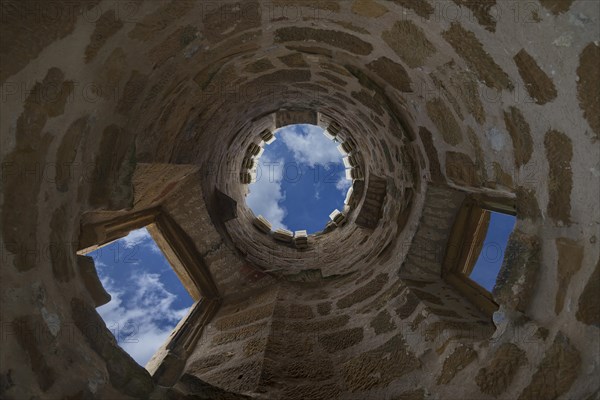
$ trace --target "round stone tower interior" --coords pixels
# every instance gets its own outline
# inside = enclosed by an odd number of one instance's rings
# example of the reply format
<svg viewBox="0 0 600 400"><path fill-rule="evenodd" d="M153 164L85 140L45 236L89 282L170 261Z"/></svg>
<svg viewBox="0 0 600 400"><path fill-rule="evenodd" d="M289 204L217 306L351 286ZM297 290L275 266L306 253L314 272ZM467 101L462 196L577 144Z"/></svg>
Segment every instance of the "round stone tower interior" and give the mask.
<svg viewBox="0 0 600 400"><path fill-rule="evenodd" d="M0 47L2 196L0 397L8 399L323 399L389 400L460 399L600 399L600 267L598 239L600 232L600 2L585 0L272 0L268 1L134 0L1 0ZM352 162L353 191L344 209L318 234L274 232L244 202L254 158L272 131L290 124L318 124L341 143ZM87 253L146 225L196 303L144 369L120 348L95 309L110 300ZM485 215L489 210L515 216L516 220L494 288L488 292L468 279Z"/></svg>

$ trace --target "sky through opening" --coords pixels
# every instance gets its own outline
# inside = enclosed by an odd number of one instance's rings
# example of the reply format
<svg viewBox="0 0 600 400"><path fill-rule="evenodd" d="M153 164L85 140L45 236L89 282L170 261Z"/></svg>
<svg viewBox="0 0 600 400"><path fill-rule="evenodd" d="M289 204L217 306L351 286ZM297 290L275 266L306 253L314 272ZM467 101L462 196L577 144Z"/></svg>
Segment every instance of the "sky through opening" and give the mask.
<svg viewBox="0 0 600 400"><path fill-rule="evenodd" d="M283 127L274 132L276 139L273 143L265 145L265 150L258 161L256 182L249 186L250 193L246 197L247 204L257 216L261 215L271 222L274 230L280 228L291 230L306 230L309 234L321 231L329 220L329 215L334 209L343 210L345 196L352 182L346 179L341 154L337 149L338 143L323 136L323 129L315 125L303 124L296 124Z"/></svg>
<svg viewBox="0 0 600 400"><path fill-rule="evenodd" d="M179 321L186 316L193 301L170 265L146 229L146 228L131 231L127 236L88 254L94 258L98 274L105 289L112 297L110 302L96 309L117 340L118 344L143 367L167 338Z"/></svg>
<svg viewBox="0 0 600 400"><path fill-rule="evenodd" d="M471 279L476 282L487 290L491 292L494 286L503 261L505 252L509 237L514 228L516 217L511 215L490 211L491 215L487 233L480 254L470 275Z"/></svg>

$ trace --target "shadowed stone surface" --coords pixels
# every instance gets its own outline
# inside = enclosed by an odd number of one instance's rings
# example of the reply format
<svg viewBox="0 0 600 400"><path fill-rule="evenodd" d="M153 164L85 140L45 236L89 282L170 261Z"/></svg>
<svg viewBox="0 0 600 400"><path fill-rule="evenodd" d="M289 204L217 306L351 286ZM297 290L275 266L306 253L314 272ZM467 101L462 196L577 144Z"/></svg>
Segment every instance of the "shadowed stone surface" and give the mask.
<svg viewBox="0 0 600 400"><path fill-rule="evenodd" d="M470 186L477 186L481 183L481 179L475 165L469 156L465 154L456 152L446 152L446 176L455 183L459 185Z"/></svg>
<svg viewBox="0 0 600 400"><path fill-rule="evenodd" d="M558 223L563 224L570 224L571 202L571 193L573 185L571 166L571 162L573 155L571 140L563 133L558 131L553 130L546 133L544 140L544 144L549 167L549 180L548 184L549 200L547 207L548 215Z"/></svg>
<svg viewBox="0 0 600 400"><path fill-rule="evenodd" d="M539 261L539 243L537 238L529 236L515 229L510 236L507 245L502 266L498 274L497 280L493 290L494 299L498 303L519 311L525 311L532 296L540 266Z"/></svg>
<svg viewBox="0 0 600 400"><path fill-rule="evenodd" d="M43 346L47 346L49 343L41 343L40 338L45 337L49 337L48 329L43 325L39 319L32 316L20 318L12 322L18 333L17 339L18 343L28 356L29 365L36 377L40 389L45 393L54 384L57 374L55 370L50 367L44 355ZM39 331L40 328L45 328L42 332Z"/></svg>
<svg viewBox="0 0 600 400"><path fill-rule="evenodd" d="M93 60L99 51L109 38L123 27L123 22L119 19L114 10L109 10L101 15L96 24L94 31L90 37L90 41L85 50L85 59L87 63Z"/></svg>
<svg viewBox="0 0 600 400"><path fill-rule="evenodd" d="M550 11L554 14L557 15L564 12L568 11L572 4L574 0L540 0L540 4Z"/></svg>
<svg viewBox="0 0 600 400"><path fill-rule="evenodd" d="M558 272L557 279L558 289L556 294L555 309L556 314L558 314L562 311L567 291L572 278L580 269L582 265L583 254L584 248L575 241L564 238L559 238L556 240L556 244L558 255Z"/></svg>
<svg viewBox="0 0 600 400"><path fill-rule="evenodd" d="M576 315L578 320L586 324L600 327L600 302L598 293L600 293L600 259L599 259L592 274L581 295L578 302L578 307Z"/></svg>
<svg viewBox="0 0 600 400"><path fill-rule="evenodd" d="M425 391L422 389L418 389L418 390L401 393L401 394L393 398L393 400L424 400L425 398Z"/></svg>
<svg viewBox="0 0 600 400"><path fill-rule="evenodd" d="M352 12L358 15L370 18L376 18L381 16L388 12L387 8L378 3L374 0L355 0L353 3L351 8Z"/></svg>
<svg viewBox="0 0 600 400"><path fill-rule="evenodd" d="M278 58L283 62L283 63L289 67L294 68L298 68L307 67L309 66L304 60L301 53L291 53L287 55Z"/></svg>
<svg viewBox="0 0 600 400"><path fill-rule="evenodd" d="M385 310L377 315L371 322L370 325L374 330L377 335L388 332L392 331L396 328L395 324L391 321L391 315Z"/></svg>
<svg viewBox="0 0 600 400"><path fill-rule="evenodd" d="M405 20L395 22L392 28L383 32L382 38L388 45L409 67L414 68L423 65L427 58L435 52L435 48L425 35L422 29L409 20Z"/></svg>
<svg viewBox="0 0 600 400"><path fill-rule="evenodd" d="M533 151L533 144L531 136L530 127L520 110L515 107L510 107L508 111L504 113L504 119L506 127L511 137L515 156L515 166L518 168L529 162Z"/></svg>
<svg viewBox="0 0 600 400"><path fill-rule="evenodd" d="M499 67L491 56L484 50L482 45L473 32L465 30L460 23L453 22L448 30L443 33L443 36L455 50L479 76L489 88L512 90L514 86L507 74Z"/></svg>
<svg viewBox="0 0 600 400"><path fill-rule="evenodd" d="M404 92L411 92L411 82L405 69L399 64L394 62L386 57L382 57L373 61L366 66L373 71L383 79L397 89Z"/></svg>
<svg viewBox="0 0 600 400"><path fill-rule="evenodd" d="M307 28L297 28L280 28L275 33L275 41L279 43L294 41L312 41L321 42L350 52L355 54L366 55L372 51L372 45L362 40L357 37L347 33L338 31Z"/></svg>
<svg viewBox="0 0 600 400"><path fill-rule="evenodd" d="M226 330L239 327L263 319L272 314L274 305L268 304L259 307L253 308L219 319L215 323L216 327L221 330Z"/></svg>
<svg viewBox="0 0 600 400"><path fill-rule="evenodd" d="M471 1L467 0L452 0L457 4L469 8L476 18L479 24L485 27L485 29L491 32L495 32L496 22L496 14L497 12L495 8L496 4L496 0L483 0L476 2Z"/></svg>
<svg viewBox="0 0 600 400"><path fill-rule="evenodd" d="M456 145L462 142L462 132L450 109L439 99L435 99L427 102L427 111L429 116L434 123L445 142L451 145Z"/></svg>
<svg viewBox="0 0 600 400"><path fill-rule="evenodd" d="M589 399L596 397L600 362L594 351L600 344L598 241L599 118L597 1L543 0L537 2L377 0L203 2L187 0L112 2L65 0L46 2L4 0L1 7L0 52L1 255L0 304L4 334L0 356L0 399L17 399L321 399ZM344 209L345 224L310 236L302 248L279 242L254 228L241 173L261 143L260 133L290 122L332 127L360 167L363 177L353 182L354 194ZM202 299L143 370L120 349L94 308L110 299L84 252L152 222L153 237L160 234L186 289ZM461 207L469 202L516 215L516 228L509 241L492 298L446 273L456 245L472 228ZM321 149L307 146L309 154L319 156Z"/></svg>
<svg viewBox="0 0 600 400"><path fill-rule="evenodd" d="M12 0L3 3L4 19L0 29L0 46L3 64L0 74L0 84L5 82L7 78L21 70L31 60L35 59L43 49L58 39L63 38L72 33L76 23L74 16L79 14L84 8L92 6L100 2L98 0L84 1L68 1L60 0L55 3L56 8L44 9L44 13L40 13L40 4L33 2L24 2L16 0ZM10 45L11 40L22 45L16 47ZM31 29L22 29L24 24L30 25Z"/></svg>
<svg viewBox="0 0 600 400"><path fill-rule="evenodd" d="M123 350L116 345L116 340L108 330L100 317L94 309L79 299L75 298L71 300L71 306L76 326L97 354L105 361L111 382L116 388L125 394L134 397L143 397L148 395L153 389L150 375L144 368L140 366Z"/></svg>
<svg viewBox="0 0 600 400"><path fill-rule="evenodd" d="M419 16L427 19L434 13L434 9L428 1L424 0L391 0L395 3L398 4L407 9L414 11Z"/></svg>
<svg viewBox="0 0 600 400"><path fill-rule="evenodd" d="M67 98L73 90L73 83L64 79L64 74L59 68L51 68L47 72L42 82L36 82L31 92L25 101L23 112L16 121L16 148L4 158L5 165L15 168L14 172L8 172L3 179L3 198L2 221L3 239L9 246L7 250L16 255L14 262L14 267L21 271L30 269L36 266L35 254L28 254L26 248L37 249L36 228L38 213L35 207L31 210L19 210L19 204L25 199L35 203L42 183L42 179L22 179L26 168L31 169L30 160L35 159L44 164L46 158L45 153L48 149L52 140L52 136L49 132L42 133L43 128L49 118L63 114Z"/></svg>
<svg viewBox="0 0 600 400"><path fill-rule="evenodd" d="M361 342L363 338L363 332L362 328L354 328L346 330L337 332L331 334L323 335L319 337L319 342L325 349L327 351L331 353L341 350L345 349Z"/></svg>
<svg viewBox="0 0 600 400"><path fill-rule="evenodd" d="M362 354L359 357L352 359L343 365L343 373L346 384L352 392L363 391L375 387L386 387L391 381L400 377L408 372L420 367L420 363L410 351L406 349L406 345L402 336L398 335L392 338L383 345L375 349Z"/></svg>
<svg viewBox="0 0 600 400"><path fill-rule="evenodd" d="M493 360L489 366L481 369L478 373L475 379L477 384L483 393L489 394L496 397L506 391L510 386L514 378L518 371L518 368L526 364L527 360L525 352L515 345L511 343L504 343L495 352Z"/></svg>
<svg viewBox="0 0 600 400"><path fill-rule="evenodd" d="M600 62L600 46L595 43L590 43L585 48L580 55L579 66L577 70L578 81L577 79L578 98L580 105L584 112L584 115L593 131L596 133L596 137L600 137L600 115L597 111L600 107L600 96L597 89L600 78L600 73L596 67Z"/></svg>
<svg viewBox="0 0 600 400"><path fill-rule="evenodd" d="M563 334L559 332L556 337L552 345L547 351L544 357L533 376L530 383L520 395L519 400L537 399L542 398L554 399L567 392L576 379L580 368L581 358L579 351L571 345L569 341Z"/></svg>
<svg viewBox="0 0 600 400"><path fill-rule="evenodd" d="M518 213L523 219L528 218L535 220L541 217L540 209L533 190L527 188L521 187L516 188L517 202L516 208Z"/></svg>
<svg viewBox="0 0 600 400"><path fill-rule="evenodd" d="M524 50L520 50L515 56L514 59L529 95L534 99L537 104L544 104L556 98L557 92L553 82L544 71L540 68L531 55Z"/></svg>
<svg viewBox="0 0 600 400"><path fill-rule="evenodd" d="M443 364L442 371L437 380L437 384L447 384L454 378L456 374L462 370L477 358L477 353L469 347L465 346L459 346L454 351L454 352L447 357Z"/></svg>
<svg viewBox="0 0 600 400"><path fill-rule="evenodd" d="M389 278L387 274L379 274L379 275L355 291L339 300L338 300L337 304L338 308L347 308L355 304L363 301L379 292L387 282Z"/></svg>

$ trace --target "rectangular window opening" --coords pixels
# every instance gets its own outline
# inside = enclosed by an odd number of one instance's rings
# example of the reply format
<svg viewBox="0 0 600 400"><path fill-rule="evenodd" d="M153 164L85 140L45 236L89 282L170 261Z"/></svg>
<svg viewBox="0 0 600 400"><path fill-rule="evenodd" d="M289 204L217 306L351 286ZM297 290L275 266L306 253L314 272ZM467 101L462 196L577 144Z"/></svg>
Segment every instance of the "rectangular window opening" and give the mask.
<svg viewBox="0 0 600 400"><path fill-rule="evenodd" d="M198 298L198 293L187 292L194 287L185 282L186 277L173 266L174 255L167 245L158 246L157 242L164 241L153 223L145 227L133 230L123 237L106 244L87 254L94 259L99 278L106 291L112 295L112 300L96 309L119 344L140 366L145 366L155 353L167 340L181 320L186 317L191 307Z"/></svg>
<svg viewBox="0 0 600 400"><path fill-rule="evenodd" d="M484 210L484 220L487 220L487 226L476 261L473 263L471 271L467 275L470 279L489 292L492 292L502 265L507 244L510 236L514 228L516 220L515 216L494 211Z"/></svg>
<svg viewBox="0 0 600 400"><path fill-rule="evenodd" d="M450 238L444 263L443 275L445 280L451 284L474 305L483 312L490 316L499 308L492 295L504 258L505 251L516 222L516 218L510 206L497 202L487 202L473 199L466 202L458 213Z"/></svg>

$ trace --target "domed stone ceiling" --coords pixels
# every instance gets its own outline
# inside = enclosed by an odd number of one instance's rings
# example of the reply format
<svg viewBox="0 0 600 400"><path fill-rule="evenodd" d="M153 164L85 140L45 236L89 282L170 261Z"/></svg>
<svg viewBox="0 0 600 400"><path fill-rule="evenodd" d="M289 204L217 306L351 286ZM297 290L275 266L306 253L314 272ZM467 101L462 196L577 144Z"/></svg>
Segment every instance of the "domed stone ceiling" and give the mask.
<svg viewBox="0 0 600 400"><path fill-rule="evenodd" d="M0 398L389 399L598 399L600 303L599 291L600 81L600 3L586 0L486 1L441 0L255 1L136 0L2 1L0 37L2 223ZM314 124L331 131L355 158L352 200L341 218L307 240L279 240L271 230L260 230L246 203L245 167L266 133L291 124ZM87 252L146 225L197 303L144 370L120 349L95 310L107 298ZM455 272L474 229L471 219L477 209L500 211L517 216L500 273L491 293L465 285Z"/></svg>

